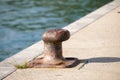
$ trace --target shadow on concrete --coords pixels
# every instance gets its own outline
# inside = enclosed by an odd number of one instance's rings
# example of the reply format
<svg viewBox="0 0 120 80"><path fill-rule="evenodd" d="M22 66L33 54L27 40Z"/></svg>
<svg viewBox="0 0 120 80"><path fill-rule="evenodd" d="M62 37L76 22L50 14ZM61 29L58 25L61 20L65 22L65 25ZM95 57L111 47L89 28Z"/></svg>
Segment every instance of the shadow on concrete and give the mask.
<svg viewBox="0 0 120 80"><path fill-rule="evenodd" d="M82 59L78 59L78 61L73 64L74 65L69 66L69 68L74 67L80 64L81 63L83 63L80 67L79 69L83 68L86 64L91 63L107 63L120 62L120 58L118 57L96 57L94 58Z"/></svg>
<svg viewBox="0 0 120 80"><path fill-rule="evenodd" d="M96 57L95 58L91 58L80 60L84 62L84 61L88 61L88 63L107 63L116 62L120 62L120 58L118 57Z"/></svg>

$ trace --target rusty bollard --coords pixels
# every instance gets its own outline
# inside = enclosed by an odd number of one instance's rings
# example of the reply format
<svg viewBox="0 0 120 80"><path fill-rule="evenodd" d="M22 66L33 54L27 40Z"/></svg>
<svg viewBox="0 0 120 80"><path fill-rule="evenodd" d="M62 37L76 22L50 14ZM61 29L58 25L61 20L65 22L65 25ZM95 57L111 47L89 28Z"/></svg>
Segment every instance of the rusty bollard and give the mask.
<svg viewBox="0 0 120 80"><path fill-rule="evenodd" d="M28 67L33 68L31 67L38 68L59 68L72 67L73 65L77 60L77 58L64 58L62 54L62 41L64 41L68 39L69 39L70 35L69 31L64 29L56 29L52 30L48 30L48 31L44 33L42 38L44 42L44 57L38 58L35 59L28 64Z"/></svg>

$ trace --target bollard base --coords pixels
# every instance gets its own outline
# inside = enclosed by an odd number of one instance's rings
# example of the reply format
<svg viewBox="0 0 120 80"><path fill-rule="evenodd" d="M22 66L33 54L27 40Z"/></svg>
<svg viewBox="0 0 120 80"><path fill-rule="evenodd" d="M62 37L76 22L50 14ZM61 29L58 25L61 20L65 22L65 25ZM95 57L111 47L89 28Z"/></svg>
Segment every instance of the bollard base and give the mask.
<svg viewBox="0 0 120 80"><path fill-rule="evenodd" d="M70 68L76 66L78 59L76 58L66 58L63 60L61 60L63 61L58 64L48 64L43 62L43 58L37 58L32 61L28 63L27 67L30 68Z"/></svg>

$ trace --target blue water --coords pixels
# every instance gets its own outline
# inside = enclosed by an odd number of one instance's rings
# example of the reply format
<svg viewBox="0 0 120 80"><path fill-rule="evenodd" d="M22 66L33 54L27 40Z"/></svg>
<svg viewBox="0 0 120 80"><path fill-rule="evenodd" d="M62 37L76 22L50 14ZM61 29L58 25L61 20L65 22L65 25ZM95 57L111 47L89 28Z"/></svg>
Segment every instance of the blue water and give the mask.
<svg viewBox="0 0 120 80"><path fill-rule="evenodd" d="M78 19L82 17L100 7L113 0L0 0L0 61L1 61L10 56L22 50L27 47L40 40L42 35L45 31L50 29L61 28Z"/></svg>

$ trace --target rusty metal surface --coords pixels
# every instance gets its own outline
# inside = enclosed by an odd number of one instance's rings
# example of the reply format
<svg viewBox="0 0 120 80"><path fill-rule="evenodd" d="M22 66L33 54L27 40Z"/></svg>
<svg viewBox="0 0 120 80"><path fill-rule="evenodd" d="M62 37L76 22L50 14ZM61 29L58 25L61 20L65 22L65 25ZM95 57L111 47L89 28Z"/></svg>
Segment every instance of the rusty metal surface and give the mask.
<svg viewBox="0 0 120 80"><path fill-rule="evenodd" d="M68 40L70 36L70 34L68 30L62 29L55 29L53 30L49 30L43 34L43 38L42 38L44 42L44 57L34 59L34 60L29 63L28 62L28 67L30 68L35 67L33 68L38 68L42 67L45 68L43 67L48 68L53 68L51 67L55 68L59 68L72 67L72 66L76 61L77 63L77 58L64 58L62 54L62 41Z"/></svg>

